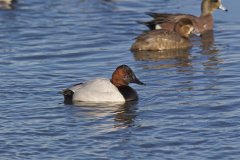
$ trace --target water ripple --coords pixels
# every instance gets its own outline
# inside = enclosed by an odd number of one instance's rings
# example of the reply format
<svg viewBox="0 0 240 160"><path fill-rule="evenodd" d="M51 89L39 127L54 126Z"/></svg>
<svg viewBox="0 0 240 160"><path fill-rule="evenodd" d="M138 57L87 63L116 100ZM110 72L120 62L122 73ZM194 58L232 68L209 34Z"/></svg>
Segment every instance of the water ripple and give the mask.
<svg viewBox="0 0 240 160"><path fill-rule="evenodd" d="M227 6L231 12L225 13L218 11L214 13L215 23L214 31L208 33L201 37L191 37L193 47L186 50L173 50L165 52L146 52L132 53L129 49L136 36L147 30L145 26L138 24L137 21L146 21L152 19L144 12L162 12L173 13L184 12L199 15L200 1L189 1L179 2L163 0L159 1L147 1L127 0L123 1L109 0L74 0L70 2L65 0L49 1L30 0L28 1L18 1L12 9L0 10L0 47L0 78L1 82L0 97L2 98L0 110L1 115L0 120L0 151L1 159L129 159L192 159L237 159L239 155L239 98L239 37L238 2L228 2ZM71 105L64 105L62 96L57 92L76 83L83 82L96 77L110 77L116 66L121 64L127 64L135 71L137 76L148 85L144 86L131 85L138 91L140 99L137 103L114 104L100 104L78 103Z"/></svg>

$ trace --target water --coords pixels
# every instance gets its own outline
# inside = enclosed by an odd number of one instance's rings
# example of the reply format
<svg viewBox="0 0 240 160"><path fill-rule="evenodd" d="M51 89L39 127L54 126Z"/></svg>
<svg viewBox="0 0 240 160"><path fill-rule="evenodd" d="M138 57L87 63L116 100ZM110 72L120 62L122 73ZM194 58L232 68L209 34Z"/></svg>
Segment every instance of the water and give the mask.
<svg viewBox="0 0 240 160"><path fill-rule="evenodd" d="M239 43L240 31L238 12L239 1L223 1L229 12L218 11L214 13L215 21L215 29L213 35L203 39L193 38L193 47L183 53L166 53L162 54L136 53L131 53L129 49L136 36L148 28L136 23L137 20L151 20L144 12L150 11L163 12L181 12L199 15L200 2L196 0L178 1L158 1L150 0L146 1L132 0L117 1L105 0L71 0L46 1L34 0L19 0L13 10L0 10L0 78L1 84L0 95L1 99L0 112L0 160L17 159L178 159L239 159L240 115L239 103L240 85ZM140 97L139 102L122 105L118 104L85 104L67 105L63 104L63 97L57 93L72 84L85 81L95 77L110 77L115 67L122 64L128 64L140 79L148 85L144 86L131 85L137 90Z"/></svg>

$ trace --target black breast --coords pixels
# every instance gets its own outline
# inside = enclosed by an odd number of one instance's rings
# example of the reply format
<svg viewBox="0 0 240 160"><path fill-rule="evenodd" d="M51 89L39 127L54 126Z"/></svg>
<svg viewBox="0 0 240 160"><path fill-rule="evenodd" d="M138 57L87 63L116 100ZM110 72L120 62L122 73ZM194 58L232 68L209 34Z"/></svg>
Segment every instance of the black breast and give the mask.
<svg viewBox="0 0 240 160"><path fill-rule="evenodd" d="M121 94L122 94L126 101L131 101L138 100L138 96L136 91L130 87L128 86L119 86L121 87L117 87Z"/></svg>

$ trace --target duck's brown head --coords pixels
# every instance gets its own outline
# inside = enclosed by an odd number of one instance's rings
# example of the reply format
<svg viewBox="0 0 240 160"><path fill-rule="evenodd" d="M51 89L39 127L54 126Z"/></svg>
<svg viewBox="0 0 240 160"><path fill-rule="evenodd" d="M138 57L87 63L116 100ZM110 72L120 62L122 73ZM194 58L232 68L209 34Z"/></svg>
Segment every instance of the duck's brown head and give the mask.
<svg viewBox="0 0 240 160"><path fill-rule="evenodd" d="M139 80L131 69L131 68L126 65L122 65L118 66L114 72L113 72L111 81L114 85L118 87L121 86L126 86L130 83L135 83L141 85L145 85L144 83Z"/></svg>
<svg viewBox="0 0 240 160"><path fill-rule="evenodd" d="M187 18L183 18L181 19L176 23L175 28L174 27L175 32L179 33L182 37L188 38L191 33L195 31L196 32L197 32L193 25L193 21L191 19Z"/></svg>
<svg viewBox="0 0 240 160"><path fill-rule="evenodd" d="M213 13L215 10L220 9L224 11L228 11L223 5L221 1L222 0L203 0L201 6L202 16L208 15Z"/></svg>

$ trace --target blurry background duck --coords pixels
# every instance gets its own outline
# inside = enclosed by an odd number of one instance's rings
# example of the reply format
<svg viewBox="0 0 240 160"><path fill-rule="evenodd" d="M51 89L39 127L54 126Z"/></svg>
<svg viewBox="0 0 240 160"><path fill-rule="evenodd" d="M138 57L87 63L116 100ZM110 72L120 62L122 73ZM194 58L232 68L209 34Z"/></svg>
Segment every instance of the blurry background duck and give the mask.
<svg viewBox="0 0 240 160"><path fill-rule="evenodd" d="M174 29L175 30L171 31L164 29L154 30L144 33L136 38L136 40L131 47L132 52L133 51L152 51L170 49L174 49L187 48L191 46L191 43L189 39L189 35L192 33L198 33L198 32L193 26L193 21L195 20L191 20L187 18L182 18L174 25Z"/></svg>
<svg viewBox="0 0 240 160"><path fill-rule="evenodd" d="M80 83L73 86L62 91L61 93L62 93L64 97L64 101L66 104L70 104L74 102L93 102L97 103L114 102L119 102L134 101L138 99L138 95L136 91L128 85L130 84L128 83L135 83L141 85L146 85L138 79L134 73L131 68L126 65L119 65L113 73L111 79L105 78L97 78L84 83Z"/></svg>
<svg viewBox="0 0 240 160"><path fill-rule="evenodd" d="M12 9L14 4L16 1L17 0L0 0L0 9Z"/></svg>
<svg viewBox="0 0 240 160"><path fill-rule="evenodd" d="M159 29L164 29L172 31L174 30L174 24L183 18L188 18L194 21L193 22L194 27L198 29L198 30L201 34L209 30L213 30L214 23L212 14L215 10L220 9L224 11L228 11L223 5L221 1L222 0L202 0L201 7L201 14L199 17L189 14L176 14L156 13L147 13L154 18L152 21L146 22L139 22L144 24L147 26L152 30Z"/></svg>

